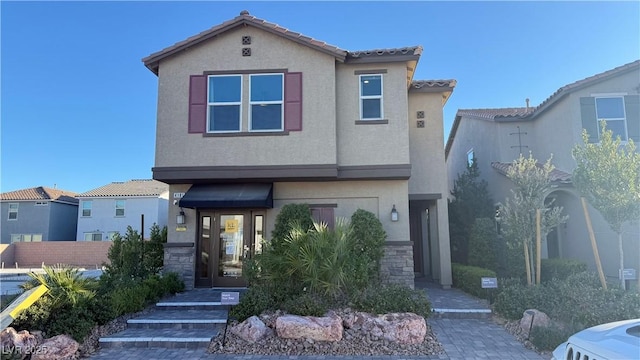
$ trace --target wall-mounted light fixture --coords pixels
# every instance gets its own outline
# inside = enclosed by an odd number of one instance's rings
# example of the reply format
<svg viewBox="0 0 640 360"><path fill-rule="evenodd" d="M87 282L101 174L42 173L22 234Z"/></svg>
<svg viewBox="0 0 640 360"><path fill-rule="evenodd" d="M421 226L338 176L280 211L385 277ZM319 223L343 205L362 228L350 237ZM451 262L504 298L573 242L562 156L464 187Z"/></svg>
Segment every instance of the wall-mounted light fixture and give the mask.
<svg viewBox="0 0 640 360"><path fill-rule="evenodd" d="M391 221L393 222L397 222L398 220L398 213L396 209L395 204L394 204L391 211Z"/></svg>
<svg viewBox="0 0 640 360"><path fill-rule="evenodd" d="M185 221L186 219L184 211L183 212L182 208L181 208L179 213L176 218L176 223L180 225L185 224Z"/></svg>

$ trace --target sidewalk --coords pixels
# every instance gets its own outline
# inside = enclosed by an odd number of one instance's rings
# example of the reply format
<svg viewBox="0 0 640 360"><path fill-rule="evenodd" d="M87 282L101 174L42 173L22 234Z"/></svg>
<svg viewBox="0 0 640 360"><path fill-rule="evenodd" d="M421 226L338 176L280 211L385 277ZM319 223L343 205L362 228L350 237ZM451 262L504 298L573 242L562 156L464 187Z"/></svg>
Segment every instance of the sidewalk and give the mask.
<svg viewBox="0 0 640 360"><path fill-rule="evenodd" d="M115 348L103 349L90 358L95 360L118 359L143 360L194 359L247 360L381 360L411 360L415 359L450 360L485 360L490 359L513 360L542 360L546 359L533 351L527 349L502 327L496 324L489 318L474 319L456 318L433 318L426 320L445 349L445 354L433 356L332 356L328 355L306 356L285 356L209 354L203 349L192 350L188 349L146 348L122 349ZM487 311L489 307L487 302L473 297L457 289L444 290L432 283L416 281L416 288L427 289L427 293L435 309L446 309Z"/></svg>

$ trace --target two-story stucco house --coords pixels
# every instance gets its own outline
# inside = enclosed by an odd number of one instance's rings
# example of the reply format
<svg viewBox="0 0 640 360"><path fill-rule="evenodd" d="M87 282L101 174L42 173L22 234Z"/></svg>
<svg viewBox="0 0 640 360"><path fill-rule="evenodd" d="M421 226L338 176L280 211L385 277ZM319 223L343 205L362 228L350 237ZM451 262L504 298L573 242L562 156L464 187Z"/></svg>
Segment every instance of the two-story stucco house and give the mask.
<svg viewBox="0 0 640 360"><path fill-rule="evenodd" d="M76 240L81 241L110 241L116 232L122 235L126 233L127 227L130 226L144 236L145 239L149 237L150 229L154 223L161 227L167 225L168 200L169 188L167 184L151 179L142 179L123 182L113 182L104 186L76 195L80 202L79 210L77 216L77 231Z"/></svg>
<svg viewBox="0 0 640 360"><path fill-rule="evenodd" d="M388 235L383 266L387 280L412 285L415 274L435 279L445 287L451 286L451 278L443 133L443 108L455 85L455 80L414 80L413 76L422 51L420 46L364 51L346 51L257 18L244 11L239 16L144 58L144 65L158 77L157 139L153 178L169 184L174 205L170 205L168 243L165 249L165 268L182 273L188 287L242 286L242 259L257 251L263 239L268 240L278 211L288 203L308 203L317 218L330 222L335 217L349 217L359 208L371 211L379 217Z"/></svg>
<svg viewBox="0 0 640 360"><path fill-rule="evenodd" d="M463 172L473 157L477 159L481 175L489 184L489 189L496 202L504 202L512 187L505 174L510 164L521 153L527 157L530 151L538 161L544 162L553 154L552 162L556 168L550 178L557 187L548 196L554 198L557 205L563 206L570 220L550 233L543 245L543 256L548 257L575 258L595 266L584 214L579 195L571 183L571 174L576 165L571 149L577 144L582 144L582 130L586 129L590 135L590 141L597 142L599 135L598 120L605 119L609 128L624 141L631 139L636 143L640 143L640 59L570 84L562 87L536 107L488 109L460 109L457 113L446 147L446 158L450 190L457 175ZM604 272L608 277L617 278L619 264L618 257L617 236L595 209L589 207ZM640 225L636 223L626 227L623 238L626 267L640 269Z"/></svg>
<svg viewBox="0 0 640 360"><path fill-rule="evenodd" d="M2 245L17 242L60 241L67 241L74 240L77 226L78 201L75 197L75 193L68 191L43 187L37 187L7 192L0 194L1 216L0 228Z"/></svg>

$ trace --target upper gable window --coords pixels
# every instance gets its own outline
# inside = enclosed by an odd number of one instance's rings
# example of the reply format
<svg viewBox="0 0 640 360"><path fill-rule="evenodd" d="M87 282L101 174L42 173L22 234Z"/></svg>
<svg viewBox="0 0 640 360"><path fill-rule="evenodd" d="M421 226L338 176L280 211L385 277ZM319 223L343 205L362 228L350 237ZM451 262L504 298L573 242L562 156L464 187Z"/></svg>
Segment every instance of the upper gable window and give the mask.
<svg viewBox="0 0 640 360"><path fill-rule="evenodd" d="M284 89L284 78L283 74L255 74L250 76L250 114L249 127L250 131L281 131L284 127L284 113L283 109Z"/></svg>
<svg viewBox="0 0 640 360"><path fill-rule="evenodd" d="M124 217L125 215L125 207L126 201L124 200L116 200L115 203L115 216L118 217Z"/></svg>
<svg viewBox="0 0 640 360"><path fill-rule="evenodd" d="M84 217L90 217L92 212L92 201L88 200L84 200L86 201L82 201L82 211L81 216Z"/></svg>
<svg viewBox="0 0 640 360"><path fill-rule="evenodd" d="M8 218L8 220L17 220L18 216L19 203L9 203Z"/></svg>
<svg viewBox="0 0 640 360"><path fill-rule="evenodd" d="M614 139L619 136L622 141L627 141L627 126L626 122L624 98L623 96L615 96L611 97L595 97L596 113L597 120L605 120L607 125L607 129L612 131Z"/></svg>
<svg viewBox="0 0 640 360"><path fill-rule="evenodd" d="M239 132L241 128L242 85L242 75L211 75L208 79L208 121L207 132Z"/></svg>
<svg viewBox="0 0 640 360"><path fill-rule="evenodd" d="M367 75L359 75L360 81L360 118L363 120L378 120L383 119L383 82L381 74Z"/></svg>

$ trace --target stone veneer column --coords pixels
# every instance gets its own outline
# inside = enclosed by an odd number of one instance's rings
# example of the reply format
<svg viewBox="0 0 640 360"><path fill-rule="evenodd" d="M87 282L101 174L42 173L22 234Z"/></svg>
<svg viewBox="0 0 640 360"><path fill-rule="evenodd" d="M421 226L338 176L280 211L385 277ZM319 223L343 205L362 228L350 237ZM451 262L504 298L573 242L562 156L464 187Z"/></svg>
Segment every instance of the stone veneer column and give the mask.
<svg viewBox="0 0 640 360"><path fill-rule="evenodd" d="M166 243L164 249L164 272L176 272L184 282L186 290L192 290L194 287L194 278L195 268L194 264L195 260L195 248L193 243Z"/></svg>
<svg viewBox="0 0 640 360"><path fill-rule="evenodd" d="M402 284L407 286L413 289L415 276L414 272L413 249L413 244L410 242L386 242L384 249L384 255L381 261L381 276L384 282Z"/></svg>

